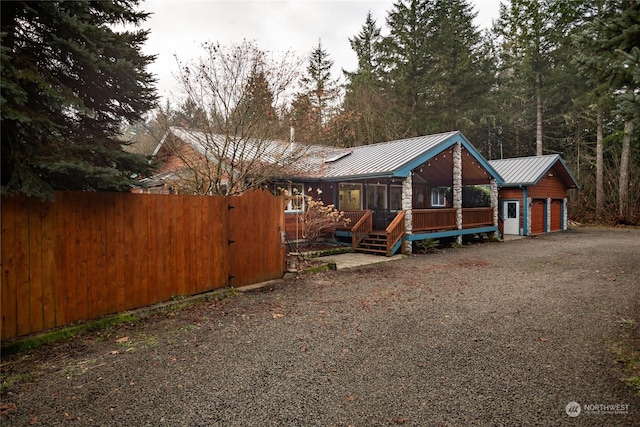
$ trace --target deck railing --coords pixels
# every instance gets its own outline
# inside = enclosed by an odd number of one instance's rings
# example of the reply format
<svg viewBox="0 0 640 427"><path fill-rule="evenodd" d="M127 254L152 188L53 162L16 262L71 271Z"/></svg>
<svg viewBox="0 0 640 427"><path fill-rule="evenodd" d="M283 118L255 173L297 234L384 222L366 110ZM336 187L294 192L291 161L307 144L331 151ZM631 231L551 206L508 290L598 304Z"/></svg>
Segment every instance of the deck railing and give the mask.
<svg viewBox="0 0 640 427"><path fill-rule="evenodd" d="M372 215L372 211L366 210L362 216L354 225L351 229L352 235L352 249L355 250L358 245L372 230L373 226Z"/></svg>
<svg viewBox="0 0 640 427"><path fill-rule="evenodd" d="M448 208L441 209L414 209L412 212L412 232L446 230L451 230L456 228L456 209Z"/></svg>
<svg viewBox="0 0 640 427"><path fill-rule="evenodd" d="M398 212L396 216L389 226L386 229L386 256L391 256L391 251L398 241L404 238L405 232L405 219L406 211L403 210Z"/></svg>
<svg viewBox="0 0 640 427"><path fill-rule="evenodd" d="M476 208L463 208L462 211L463 224L463 228L474 228L482 226L493 226L493 208L489 207L478 207Z"/></svg>
<svg viewBox="0 0 640 427"><path fill-rule="evenodd" d="M341 211L343 216L344 220L339 223L337 227L338 230L344 230L351 231L351 230L365 214L368 210L354 210L350 211Z"/></svg>
<svg viewBox="0 0 640 427"><path fill-rule="evenodd" d="M438 231L455 230L457 226L456 223L456 209L450 208L442 209L416 209L412 211L412 228L413 232L430 231ZM489 207L481 207L477 208L462 208L463 228L473 228L483 226L493 226L493 208Z"/></svg>

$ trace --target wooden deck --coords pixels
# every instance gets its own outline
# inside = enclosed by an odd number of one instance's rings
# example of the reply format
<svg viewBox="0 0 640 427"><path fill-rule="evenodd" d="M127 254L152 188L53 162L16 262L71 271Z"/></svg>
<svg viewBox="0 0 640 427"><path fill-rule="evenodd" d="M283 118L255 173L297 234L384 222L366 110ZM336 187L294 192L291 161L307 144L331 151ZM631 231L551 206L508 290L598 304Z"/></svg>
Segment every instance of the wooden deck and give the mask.
<svg viewBox="0 0 640 427"><path fill-rule="evenodd" d="M336 235L348 236L352 237L352 246L354 251L358 250L364 252L377 253L389 256L402 249L404 240L422 240L432 236L436 238L486 232L493 232L498 230L493 223L493 208L489 207L462 208L462 229L458 229L456 224L457 210L449 208L437 209L412 209L412 233L407 236L404 224L406 212L400 211L389 226L384 230L373 230L372 210L345 211L343 215L351 221L339 225Z"/></svg>

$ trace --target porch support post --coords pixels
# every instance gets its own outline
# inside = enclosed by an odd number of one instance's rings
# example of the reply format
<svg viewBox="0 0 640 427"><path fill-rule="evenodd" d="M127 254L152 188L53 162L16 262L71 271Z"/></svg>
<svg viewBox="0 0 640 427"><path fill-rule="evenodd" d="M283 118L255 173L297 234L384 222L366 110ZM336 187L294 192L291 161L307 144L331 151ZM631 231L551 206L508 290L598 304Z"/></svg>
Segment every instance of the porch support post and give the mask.
<svg viewBox="0 0 640 427"><path fill-rule="evenodd" d="M493 209L493 225L498 228L498 187L496 179L490 179L490 192L491 206Z"/></svg>
<svg viewBox="0 0 640 427"><path fill-rule="evenodd" d="M412 199L413 201L412 192L412 172L403 180L402 189L402 208L405 212L405 233L408 235L412 233ZM405 254L412 255L412 243L409 239L405 239Z"/></svg>
<svg viewBox="0 0 640 427"><path fill-rule="evenodd" d="M532 198L528 197L525 200L526 206L527 208L525 218L525 235L530 237L531 233L531 220L532 202Z"/></svg>
<svg viewBox="0 0 640 427"><path fill-rule="evenodd" d="M460 142L457 142L454 147L453 154L453 208L456 209L456 228L461 231L463 223L462 212L462 147ZM462 236L458 235L456 238L456 243L461 244L462 242Z"/></svg>

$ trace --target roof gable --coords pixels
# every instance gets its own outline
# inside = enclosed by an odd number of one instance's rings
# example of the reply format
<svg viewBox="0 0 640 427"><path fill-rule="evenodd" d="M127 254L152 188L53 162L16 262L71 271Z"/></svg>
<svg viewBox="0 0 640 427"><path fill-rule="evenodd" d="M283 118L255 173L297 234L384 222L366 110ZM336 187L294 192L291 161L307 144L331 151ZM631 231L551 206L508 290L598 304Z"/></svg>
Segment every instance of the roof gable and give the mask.
<svg viewBox="0 0 640 427"><path fill-rule="evenodd" d="M524 157L494 160L488 161L493 167L502 177L504 181L503 186L528 186L535 185L555 166L562 172L561 177L568 188L578 188L578 184L565 163L559 154Z"/></svg>
<svg viewBox="0 0 640 427"><path fill-rule="evenodd" d="M322 177L332 179L361 177L408 177L412 170L429 160L458 142L462 144L485 169L501 184L501 177L476 149L466 139L459 131L453 131L437 134L410 138L362 146L355 147L350 154L340 158L331 165L327 165Z"/></svg>

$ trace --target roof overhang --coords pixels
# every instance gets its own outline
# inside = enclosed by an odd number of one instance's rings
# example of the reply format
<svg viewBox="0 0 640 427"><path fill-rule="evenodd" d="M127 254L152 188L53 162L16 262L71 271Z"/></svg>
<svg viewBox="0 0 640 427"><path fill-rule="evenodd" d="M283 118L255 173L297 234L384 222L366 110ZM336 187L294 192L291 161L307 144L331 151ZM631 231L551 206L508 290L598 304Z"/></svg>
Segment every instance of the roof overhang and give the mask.
<svg viewBox="0 0 640 427"><path fill-rule="evenodd" d="M460 132L458 132L442 143L418 156L393 172L391 176L398 177L407 177L415 169L443 152L458 142L466 149L491 176L500 185L504 182L502 178L487 161Z"/></svg>

